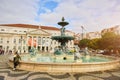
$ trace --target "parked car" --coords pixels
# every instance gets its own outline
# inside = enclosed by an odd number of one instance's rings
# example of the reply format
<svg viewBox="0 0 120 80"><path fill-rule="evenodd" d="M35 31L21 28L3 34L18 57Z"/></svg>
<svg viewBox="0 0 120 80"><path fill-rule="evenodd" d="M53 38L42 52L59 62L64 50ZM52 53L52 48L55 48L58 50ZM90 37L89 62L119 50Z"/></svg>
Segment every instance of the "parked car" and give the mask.
<svg viewBox="0 0 120 80"><path fill-rule="evenodd" d="M106 51L102 50L100 50L96 53L101 54L105 52Z"/></svg>

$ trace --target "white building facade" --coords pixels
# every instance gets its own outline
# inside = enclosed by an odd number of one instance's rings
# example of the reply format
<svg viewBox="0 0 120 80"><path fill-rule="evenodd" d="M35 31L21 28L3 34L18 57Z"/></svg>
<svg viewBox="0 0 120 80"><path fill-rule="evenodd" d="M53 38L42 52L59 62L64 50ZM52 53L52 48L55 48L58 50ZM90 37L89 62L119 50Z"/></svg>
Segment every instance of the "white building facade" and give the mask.
<svg viewBox="0 0 120 80"><path fill-rule="evenodd" d="M61 46L59 45L61 44L56 41L51 39L52 36L56 36L61 35L60 30L60 29L54 27L40 26L35 25L21 24L3 24L5 25L0 25L0 49L2 49L6 52L12 51L16 51L16 50L20 52L21 53L28 53L28 50L32 47L34 47L39 51L47 52L51 50L52 49L53 49L57 46ZM74 41L72 40L68 42L67 45L69 48L74 47ZM70 31L68 31L66 30L65 34L70 36L74 36L74 33Z"/></svg>

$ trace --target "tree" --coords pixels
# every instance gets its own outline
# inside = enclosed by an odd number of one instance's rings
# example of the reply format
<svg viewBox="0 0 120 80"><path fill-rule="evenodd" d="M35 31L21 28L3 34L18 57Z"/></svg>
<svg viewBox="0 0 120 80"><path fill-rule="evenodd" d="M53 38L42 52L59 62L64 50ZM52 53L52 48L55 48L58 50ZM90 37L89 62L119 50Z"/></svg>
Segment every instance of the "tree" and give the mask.
<svg viewBox="0 0 120 80"><path fill-rule="evenodd" d="M97 38L90 40L90 41L88 45L89 48L95 49L95 50L99 48L98 43L98 41L101 39L98 38Z"/></svg>
<svg viewBox="0 0 120 80"><path fill-rule="evenodd" d="M87 47L90 41L89 39L82 39L81 41L80 39L79 46L80 48L84 48Z"/></svg>
<svg viewBox="0 0 120 80"><path fill-rule="evenodd" d="M108 32L104 34L103 34L101 38L91 39L93 40L85 39L80 40L79 45L80 48L84 48L87 47L97 50L95 49L109 50L115 50L113 51L118 50L120 50L120 35L116 35L116 34L112 32Z"/></svg>
<svg viewBox="0 0 120 80"><path fill-rule="evenodd" d="M98 44L100 49L108 49L109 50L118 48L120 44L120 39L119 35L114 34L116 33L110 32L106 32L108 33L103 34L101 39L99 40Z"/></svg>

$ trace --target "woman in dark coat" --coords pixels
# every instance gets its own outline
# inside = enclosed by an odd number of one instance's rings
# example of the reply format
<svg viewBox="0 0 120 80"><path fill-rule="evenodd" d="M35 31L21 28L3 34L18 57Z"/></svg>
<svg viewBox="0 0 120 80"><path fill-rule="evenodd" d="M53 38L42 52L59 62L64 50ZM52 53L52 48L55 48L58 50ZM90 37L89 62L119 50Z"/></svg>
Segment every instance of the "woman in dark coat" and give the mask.
<svg viewBox="0 0 120 80"><path fill-rule="evenodd" d="M16 51L13 58L14 68L13 69L14 71L19 64L20 62L18 61L22 59L21 58L17 52Z"/></svg>

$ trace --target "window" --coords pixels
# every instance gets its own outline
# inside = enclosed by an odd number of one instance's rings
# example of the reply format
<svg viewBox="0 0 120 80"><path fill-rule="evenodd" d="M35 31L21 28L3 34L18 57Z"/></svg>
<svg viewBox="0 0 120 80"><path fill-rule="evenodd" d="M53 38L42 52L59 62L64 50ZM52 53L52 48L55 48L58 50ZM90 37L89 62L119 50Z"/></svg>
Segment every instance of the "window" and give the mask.
<svg viewBox="0 0 120 80"><path fill-rule="evenodd" d="M9 46L7 46L7 51L9 48Z"/></svg>
<svg viewBox="0 0 120 80"><path fill-rule="evenodd" d="M16 43L16 39L14 39L13 43Z"/></svg>
<svg viewBox="0 0 120 80"><path fill-rule="evenodd" d="M6 31L3 29L1 29L1 31Z"/></svg>
<svg viewBox="0 0 120 80"><path fill-rule="evenodd" d="M25 46L23 46L23 50L25 50Z"/></svg>
<svg viewBox="0 0 120 80"><path fill-rule="evenodd" d="M24 45L26 42L24 38L23 41Z"/></svg>
<svg viewBox="0 0 120 80"><path fill-rule="evenodd" d="M38 37L38 45L41 45L41 37Z"/></svg>
<svg viewBox="0 0 120 80"><path fill-rule="evenodd" d="M13 49L16 49L16 46L14 46Z"/></svg>
<svg viewBox="0 0 120 80"><path fill-rule="evenodd" d="M19 43L21 43L21 39L19 39Z"/></svg>
<svg viewBox="0 0 120 80"><path fill-rule="evenodd" d="M9 40L7 40L7 43L9 43Z"/></svg>
<svg viewBox="0 0 120 80"><path fill-rule="evenodd" d="M52 45L52 40L51 43Z"/></svg>
<svg viewBox="0 0 120 80"><path fill-rule="evenodd" d="M3 43L3 38L0 38L0 43Z"/></svg>
<svg viewBox="0 0 120 80"><path fill-rule="evenodd" d="M45 45L45 37L43 37L42 40L42 44Z"/></svg>
<svg viewBox="0 0 120 80"><path fill-rule="evenodd" d="M17 32L17 30L14 30L14 32Z"/></svg>
<svg viewBox="0 0 120 80"><path fill-rule="evenodd" d="M21 50L21 46L18 46L18 50Z"/></svg>
<svg viewBox="0 0 120 80"><path fill-rule="evenodd" d="M56 44L56 41L53 43Z"/></svg>

